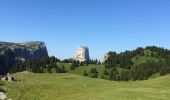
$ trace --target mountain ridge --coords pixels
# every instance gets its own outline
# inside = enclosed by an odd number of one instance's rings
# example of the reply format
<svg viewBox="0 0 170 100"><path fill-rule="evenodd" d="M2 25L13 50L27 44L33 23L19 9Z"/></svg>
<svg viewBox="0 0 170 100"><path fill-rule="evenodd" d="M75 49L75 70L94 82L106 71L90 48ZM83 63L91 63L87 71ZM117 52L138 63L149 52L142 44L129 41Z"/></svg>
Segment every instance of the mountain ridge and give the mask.
<svg viewBox="0 0 170 100"><path fill-rule="evenodd" d="M8 69L9 71L9 69L15 62L19 61L23 61L31 59L46 57L48 57L48 53L45 43L42 41L32 41L19 43L7 42L3 42L5 41L1 42L0 43L0 66L3 70L0 73L4 73L3 72L4 69L6 73Z"/></svg>

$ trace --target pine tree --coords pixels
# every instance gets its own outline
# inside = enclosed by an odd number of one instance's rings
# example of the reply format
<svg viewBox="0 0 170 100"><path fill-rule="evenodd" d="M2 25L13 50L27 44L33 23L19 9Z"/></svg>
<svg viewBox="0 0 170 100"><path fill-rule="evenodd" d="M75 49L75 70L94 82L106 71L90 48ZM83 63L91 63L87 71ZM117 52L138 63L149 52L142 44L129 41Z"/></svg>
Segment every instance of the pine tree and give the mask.
<svg viewBox="0 0 170 100"><path fill-rule="evenodd" d="M105 68L103 71L103 75L107 75L106 76L110 74L108 72Z"/></svg>
<svg viewBox="0 0 170 100"><path fill-rule="evenodd" d="M82 62L80 62L80 66L84 66L84 63Z"/></svg>
<svg viewBox="0 0 170 100"><path fill-rule="evenodd" d="M88 76L88 74L85 69L83 73L84 76Z"/></svg>
<svg viewBox="0 0 170 100"><path fill-rule="evenodd" d="M70 70L74 70L75 69L75 65L73 64L71 64L70 69Z"/></svg>
<svg viewBox="0 0 170 100"><path fill-rule="evenodd" d="M49 73L52 73L52 68L50 64L47 69L48 74Z"/></svg>
<svg viewBox="0 0 170 100"><path fill-rule="evenodd" d="M92 79L93 78L97 78L98 77L98 73L96 69L97 68L91 68L91 72L90 70L91 74Z"/></svg>
<svg viewBox="0 0 170 100"><path fill-rule="evenodd" d="M62 65L61 69L61 73L65 73L66 71L64 65Z"/></svg>

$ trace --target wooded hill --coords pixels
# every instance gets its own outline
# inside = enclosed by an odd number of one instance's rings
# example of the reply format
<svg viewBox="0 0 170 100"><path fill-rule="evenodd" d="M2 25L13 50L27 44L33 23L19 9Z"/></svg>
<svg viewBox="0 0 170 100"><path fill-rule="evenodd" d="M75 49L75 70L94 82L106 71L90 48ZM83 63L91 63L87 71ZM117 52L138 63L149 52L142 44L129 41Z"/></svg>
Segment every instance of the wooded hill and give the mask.
<svg viewBox="0 0 170 100"><path fill-rule="evenodd" d="M106 69L104 71L103 78L113 80L142 80L147 79L152 75L158 73L161 75L164 75L170 73L170 51L166 49L154 46L149 46L145 48L137 48L137 49L132 51L128 51L122 52L117 54L116 52L110 52L108 53L109 57L108 58L104 63Z"/></svg>

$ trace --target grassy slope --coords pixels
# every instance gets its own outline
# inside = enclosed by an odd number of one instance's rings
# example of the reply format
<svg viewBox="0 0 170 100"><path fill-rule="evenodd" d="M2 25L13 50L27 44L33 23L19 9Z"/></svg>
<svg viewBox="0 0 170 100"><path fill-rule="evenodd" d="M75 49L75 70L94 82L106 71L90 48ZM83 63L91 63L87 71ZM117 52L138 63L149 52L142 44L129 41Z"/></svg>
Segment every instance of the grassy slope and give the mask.
<svg viewBox="0 0 170 100"><path fill-rule="evenodd" d="M139 65L146 62L147 61L153 61L158 62L160 60L154 57L152 57L148 56L150 57L144 56L137 56L132 59L132 60L134 64L135 65Z"/></svg>
<svg viewBox="0 0 170 100"><path fill-rule="evenodd" d="M106 80L98 79L95 79L87 77L79 76L84 74L83 73L84 69L85 70L89 73L91 68L94 67L98 70L99 73L99 79L105 66L100 65L96 65L82 66L79 67L74 70L69 70L70 64L64 64L65 67L68 71L68 73L62 74L53 73L51 74L46 73L44 74L34 74L30 73L26 74L22 73L14 74L16 75L18 79L22 80L21 82L15 83L7 83L6 86L9 90L7 95L14 100L68 100L169 100L170 96L170 75L143 81L139 81L119 82L115 82ZM158 61L159 59L153 57L147 56L137 56L137 60L135 57L132 59L135 65L137 65L146 62L147 60ZM148 51L149 56L150 55L150 51ZM146 50L145 53L146 55ZM79 75L74 75L77 74Z"/></svg>
<svg viewBox="0 0 170 100"><path fill-rule="evenodd" d="M68 69L70 68L69 64L65 64L65 66L67 66L68 73L77 74L79 75L83 75L84 70L86 70L86 71L89 75L90 73L91 68L96 68L99 74L99 78L100 78L102 74L104 69L104 65L91 65L93 64L86 66L80 66L77 68L73 70Z"/></svg>
<svg viewBox="0 0 170 100"><path fill-rule="evenodd" d="M70 70L70 65L72 64L66 63L62 63L65 67L68 72L69 73L81 75L83 75L84 70L86 70L89 75L90 73L90 69L92 68L96 68L98 72L98 77L101 78L102 73L103 75L104 65L93 65L91 64L87 66L80 66L73 70ZM134 64L134 65L138 65L144 63L149 60L151 61L155 61L156 62L160 60L154 57L141 56L137 56L135 57L132 59ZM61 64L60 62L59 66ZM137 57L137 60L136 58Z"/></svg>
<svg viewBox="0 0 170 100"><path fill-rule="evenodd" d="M145 55L144 56L140 56L138 55L132 59L132 60L134 64L135 65L139 65L146 62L147 61L153 61L157 62L161 59L159 58L160 59L153 57L151 57L151 51L149 50L145 50L144 53ZM153 52L154 54L156 53L154 52ZM161 60L163 60L162 58Z"/></svg>
<svg viewBox="0 0 170 100"><path fill-rule="evenodd" d="M23 81L16 83L6 83L5 87L9 88L8 89L8 97L13 99L14 100L169 100L170 96L170 75L153 79L142 81L117 82L99 79L96 79L85 77L78 75L66 73L64 74L58 74L56 73L50 74L47 73L43 74L21 73L18 73L14 76Z"/></svg>
<svg viewBox="0 0 170 100"><path fill-rule="evenodd" d="M64 65L65 67L68 72L69 73L78 74L79 75L83 75L84 70L86 70L89 75L90 73L90 69L92 68L96 68L99 73L98 72L99 76L97 77L101 78L102 73L103 75L104 65L91 65L93 64L86 66L80 66L78 67L74 70L70 70L70 65L72 64L66 63L62 63ZM135 65L139 65L146 62L147 61L151 61L158 62L160 59L153 57L149 56L151 55L151 51L149 50L145 50L144 53L145 55L144 56L140 56L138 55L133 58L132 59L132 60L134 64ZM60 66L62 65L60 65L61 63L60 63L57 64Z"/></svg>

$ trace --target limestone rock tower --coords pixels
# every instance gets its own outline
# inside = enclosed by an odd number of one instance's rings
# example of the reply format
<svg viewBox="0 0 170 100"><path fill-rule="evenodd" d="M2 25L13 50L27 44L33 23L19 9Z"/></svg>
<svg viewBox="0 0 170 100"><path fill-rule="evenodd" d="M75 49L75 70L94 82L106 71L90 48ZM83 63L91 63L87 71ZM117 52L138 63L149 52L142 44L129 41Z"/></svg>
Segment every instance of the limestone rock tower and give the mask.
<svg viewBox="0 0 170 100"><path fill-rule="evenodd" d="M90 60L89 54L89 50L88 47L84 47L82 46L78 48L75 55L73 59L76 60L80 61L81 62L87 61Z"/></svg>

